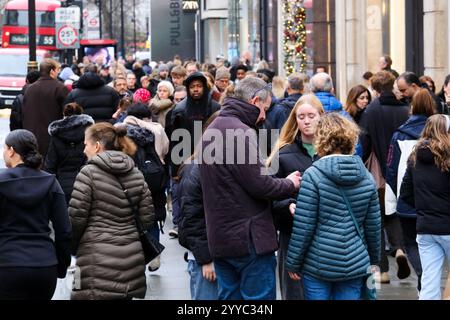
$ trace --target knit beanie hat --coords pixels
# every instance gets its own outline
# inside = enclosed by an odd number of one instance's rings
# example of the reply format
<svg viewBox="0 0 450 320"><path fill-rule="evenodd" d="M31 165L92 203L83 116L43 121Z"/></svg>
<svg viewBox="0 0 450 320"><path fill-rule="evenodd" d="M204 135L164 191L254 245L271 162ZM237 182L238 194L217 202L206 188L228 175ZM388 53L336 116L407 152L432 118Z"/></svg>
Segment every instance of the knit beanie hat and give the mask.
<svg viewBox="0 0 450 320"><path fill-rule="evenodd" d="M226 67L221 67L216 71L216 75L215 80L219 80L227 78L230 79L231 77L231 75L229 71Z"/></svg>
<svg viewBox="0 0 450 320"><path fill-rule="evenodd" d="M166 87L168 89L170 97L171 96L173 96L175 90L171 82L167 81L162 81L158 84L157 88L159 91L160 87Z"/></svg>
<svg viewBox="0 0 450 320"><path fill-rule="evenodd" d="M167 71L169 71L169 69L168 65L164 64L161 64L158 69L158 72Z"/></svg>
<svg viewBox="0 0 450 320"><path fill-rule="evenodd" d="M133 96L133 102L138 103L136 102L141 102L145 104L146 104L150 101L151 97L151 93L146 89L142 88L136 91Z"/></svg>

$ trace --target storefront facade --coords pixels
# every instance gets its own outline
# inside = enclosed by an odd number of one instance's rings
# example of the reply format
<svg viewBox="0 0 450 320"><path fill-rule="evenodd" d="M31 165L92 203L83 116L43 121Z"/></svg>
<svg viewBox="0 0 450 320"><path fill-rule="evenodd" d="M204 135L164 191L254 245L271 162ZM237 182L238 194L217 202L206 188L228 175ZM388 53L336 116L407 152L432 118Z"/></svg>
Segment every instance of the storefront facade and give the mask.
<svg viewBox="0 0 450 320"><path fill-rule="evenodd" d="M447 29L450 25L449 0L302 0L302 4L306 11L306 27L307 33L306 54L307 58L305 71L311 76L318 67L325 67L336 82L337 95L343 100L351 87L362 82L362 76L366 71L377 72L379 58L387 53L393 60L393 68L401 73L407 70L431 76L440 87L449 71L450 51L450 34ZM200 10L197 23L197 59L201 61L214 62L217 55L222 55L230 61L247 51L251 53L254 65L264 58L279 74L284 75L284 62L283 41L284 31L283 0L203 0L199 2Z"/></svg>

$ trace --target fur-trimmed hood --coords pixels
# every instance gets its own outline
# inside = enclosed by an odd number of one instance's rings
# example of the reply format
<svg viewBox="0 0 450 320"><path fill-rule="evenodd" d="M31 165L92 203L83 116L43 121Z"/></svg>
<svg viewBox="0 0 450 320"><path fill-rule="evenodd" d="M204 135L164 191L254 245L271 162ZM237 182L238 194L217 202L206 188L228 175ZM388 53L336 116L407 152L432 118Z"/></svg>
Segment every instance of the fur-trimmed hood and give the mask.
<svg viewBox="0 0 450 320"><path fill-rule="evenodd" d="M137 126L131 125L127 125L128 136L138 145L142 147L144 147L150 143L154 143L155 139L154 134L149 130L148 129Z"/></svg>
<svg viewBox="0 0 450 320"><path fill-rule="evenodd" d="M85 129L95 123L92 117L88 115L77 115L64 118L65 119L55 121L50 124L48 130L49 135L53 137L57 137L63 140L70 142L78 142L84 140L84 133Z"/></svg>

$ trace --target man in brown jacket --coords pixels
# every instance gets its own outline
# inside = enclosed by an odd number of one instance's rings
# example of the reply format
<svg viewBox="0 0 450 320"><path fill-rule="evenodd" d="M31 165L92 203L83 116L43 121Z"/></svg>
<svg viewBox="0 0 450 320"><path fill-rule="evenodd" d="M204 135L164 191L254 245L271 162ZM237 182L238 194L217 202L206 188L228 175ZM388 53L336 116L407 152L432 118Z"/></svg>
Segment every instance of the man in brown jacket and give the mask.
<svg viewBox="0 0 450 320"><path fill-rule="evenodd" d="M56 61L52 59L44 59L40 65L40 78L32 85L28 87L24 95L23 106L22 110L23 114L23 128L28 130L35 134L37 139L40 152L45 159L50 140L48 132L48 127L50 123L63 117L63 104L69 92L67 88L56 79L60 70L60 64Z"/></svg>

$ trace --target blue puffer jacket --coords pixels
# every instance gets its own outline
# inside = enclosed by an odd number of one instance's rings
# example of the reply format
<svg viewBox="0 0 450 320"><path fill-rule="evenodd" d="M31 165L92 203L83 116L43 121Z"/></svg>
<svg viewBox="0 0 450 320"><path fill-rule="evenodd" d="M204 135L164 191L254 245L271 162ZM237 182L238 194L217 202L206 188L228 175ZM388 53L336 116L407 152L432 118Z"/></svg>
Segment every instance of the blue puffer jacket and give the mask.
<svg viewBox="0 0 450 320"><path fill-rule="evenodd" d="M350 115L349 113L345 111L342 104L332 93L328 92L316 92L315 94L316 96L321 102L326 113L329 113L336 112L348 119L352 121L354 121L354 120ZM360 156L362 158L363 154L363 150L360 141L358 141L358 143L356 147L355 154L356 155Z"/></svg>
<svg viewBox="0 0 450 320"><path fill-rule="evenodd" d="M286 270L308 275L324 281L335 282L357 279L366 275L370 265L379 263L380 247L381 221L378 193L372 178L359 157L355 156L329 156L315 162L311 168L306 171L298 199L293 231L288 251ZM339 185L349 200L360 229L365 239L363 243L356 230L351 216L338 187Z"/></svg>

